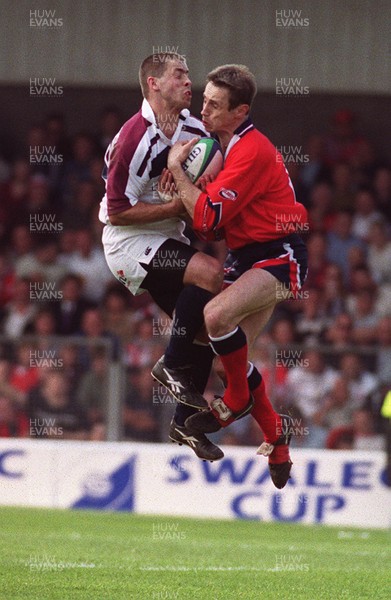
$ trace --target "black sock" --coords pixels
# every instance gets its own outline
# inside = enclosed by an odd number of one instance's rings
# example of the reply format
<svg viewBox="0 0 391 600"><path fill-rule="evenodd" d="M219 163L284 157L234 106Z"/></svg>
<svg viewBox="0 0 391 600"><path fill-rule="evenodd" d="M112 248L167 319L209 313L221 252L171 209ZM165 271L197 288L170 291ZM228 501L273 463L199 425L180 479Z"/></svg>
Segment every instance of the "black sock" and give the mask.
<svg viewBox="0 0 391 600"><path fill-rule="evenodd" d="M196 344L192 344L192 362L193 366L192 373L192 377L195 385L199 392L202 394L205 390L209 377L214 357L215 356L210 346L203 346ZM192 407L179 403L178 403L175 411L174 418L175 422L180 426L184 426L186 419L193 414L200 411Z"/></svg>
<svg viewBox="0 0 391 600"><path fill-rule="evenodd" d="M188 365L192 363L192 351L193 341L196 335L204 323L203 310L205 306L213 297L212 293L204 289L194 285L186 285L178 296L175 308L175 316L173 321L171 338L165 353L165 365L169 368L176 368Z"/></svg>
<svg viewBox="0 0 391 600"><path fill-rule="evenodd" d="M249 375L248 376L248 382L250 391L254 390L261 384L262 380L262 376L257 369L253 363L250 363L253 367Z"/></svg>

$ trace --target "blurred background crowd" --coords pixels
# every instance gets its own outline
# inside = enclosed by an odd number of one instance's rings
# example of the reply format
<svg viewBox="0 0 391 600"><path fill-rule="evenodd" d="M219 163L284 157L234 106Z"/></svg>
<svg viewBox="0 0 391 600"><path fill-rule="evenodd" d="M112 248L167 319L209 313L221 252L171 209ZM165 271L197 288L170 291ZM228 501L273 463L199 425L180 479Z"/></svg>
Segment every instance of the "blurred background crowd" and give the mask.
<svg viewBox="0 0 391 600"><path fill-rule="evenodd" d="M119 359L126 373L122 415L124 439L143 441L167 441L167 424L174 407L172 399L153 383L149 370L163 352L169 336L169 319L156 308L147 293L134 297L112 277L104 259L98 210L105 186L101 177L105 148L127 118L115 107L107 107L102 113L98 131L69 136L64 115L51 114L28 130L24 147L11 159L0 158L0 436L57 437L64 439L105 439L109 363ZM391 381L391 168L373 143L360 134L360 121L350 110L343 108L333 115L327 131L313 133L299 155L293 149L284 157L299 200L309 209L309 229L303 232L309 251L309 276L299 298L280 303L267 330L259 337L253 359L263 375L277 411L290 413L294 420L296 447L383 449L383 424L379 409ZM215 435L222 444L260 445L262 434L249 416ZM188 232L194 244L223 261L226 250L224 243L205 245ZM206 396L223 391L212 373Z"/></svg>

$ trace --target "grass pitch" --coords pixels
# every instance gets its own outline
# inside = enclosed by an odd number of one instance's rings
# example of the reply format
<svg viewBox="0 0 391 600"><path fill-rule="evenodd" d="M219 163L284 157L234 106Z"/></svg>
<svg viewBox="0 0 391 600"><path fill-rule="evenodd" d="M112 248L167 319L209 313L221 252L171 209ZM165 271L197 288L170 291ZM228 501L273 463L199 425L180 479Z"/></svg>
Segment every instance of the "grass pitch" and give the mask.
<svg viewBox="0 0 391 600"><path fill-rule="evenodd" d="M0 508L0 600L137 600L160 599L197 600L261 600L294 600L391 599L390 571L391 535L386 531L302 526L298 525L236 521L197 520L160 517L143 517L130 514L81 511L58 511L41 509Z"/></svg>

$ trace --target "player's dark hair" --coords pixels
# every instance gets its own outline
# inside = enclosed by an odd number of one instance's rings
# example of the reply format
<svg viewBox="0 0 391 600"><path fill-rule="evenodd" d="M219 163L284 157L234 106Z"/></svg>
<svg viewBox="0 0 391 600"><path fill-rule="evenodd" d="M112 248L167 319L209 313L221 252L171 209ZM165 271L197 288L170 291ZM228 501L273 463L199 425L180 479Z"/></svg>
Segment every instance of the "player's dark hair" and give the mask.
<svg viewBox="0 0 391 600"><path fill-rule="evenodd" d="M229 109L231 110L242 104L248 104L250 108L257 91L256 81L254 76L246 66L234 64L228 64L216 68L207 75L207 82L211 82L218 87L223 87L227 89L229 93Z"/></svg>
<svg viewBox="0 0 391 600"><path fill-rule="evenodd" d="M156 77L158 78L163 76L165 72L169 61L175 61L184 62L184 57L178 53L172 52L163 52L152 54L145 58L141 64L139 71L139 81L144 99L148 97L149 90L147 82L147 77Z"/></svg>

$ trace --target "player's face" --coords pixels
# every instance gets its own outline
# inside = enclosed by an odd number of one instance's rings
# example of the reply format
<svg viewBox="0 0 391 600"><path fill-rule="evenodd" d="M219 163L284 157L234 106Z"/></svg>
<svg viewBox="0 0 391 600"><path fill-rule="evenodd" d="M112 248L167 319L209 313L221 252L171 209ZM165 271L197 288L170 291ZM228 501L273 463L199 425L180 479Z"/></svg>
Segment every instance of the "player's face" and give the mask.
<svg viewBox="0 0 391 600"><path fill-rule="evenodd" d="M165 100L170 107L174 107L180 110L190 107L192 95L191 86L191 81L189 77L189 71L185 62L174 60L170 60L167 64L166 69L162 77L158 78L160 94L163 100Z"/></svg>
<svg viewBox="0 0 391 600"><path fill-rule="evenodd" d="M203 97L203 107L201 112L203 124L208 132L213 132L218 135L228 132L232 133L236 129L239 124L238 119L238 107L231 110L229 108L229 93L227 88L215 86L212 82L208 82L205 89Z"/></svg>

